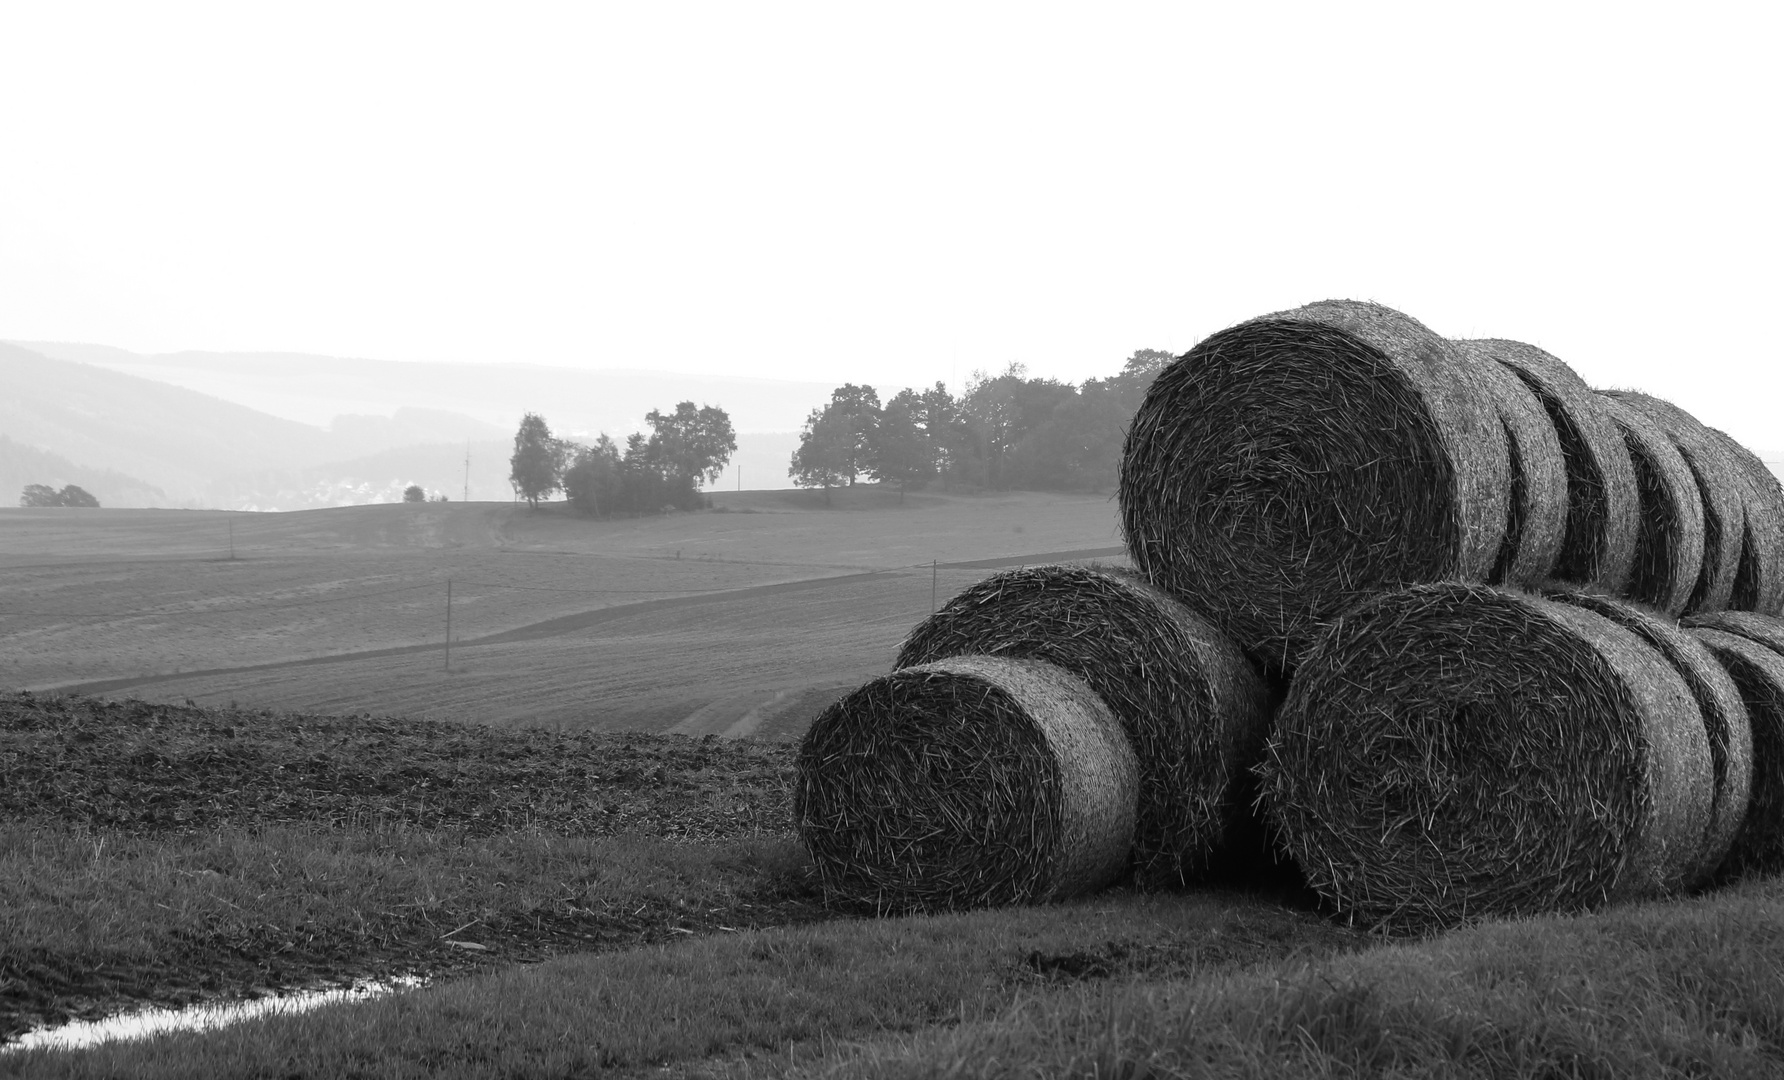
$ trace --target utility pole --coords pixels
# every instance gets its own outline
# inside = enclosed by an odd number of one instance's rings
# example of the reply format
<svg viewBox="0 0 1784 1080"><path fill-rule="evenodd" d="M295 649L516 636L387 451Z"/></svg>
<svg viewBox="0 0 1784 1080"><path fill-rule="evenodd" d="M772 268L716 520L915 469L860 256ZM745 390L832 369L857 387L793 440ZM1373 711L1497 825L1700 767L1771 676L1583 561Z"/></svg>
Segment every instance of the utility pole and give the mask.
<svg viewBox="0 0 1784 1080"><path fill-rule="evenodd" d="M932 615L937 609L937 586L938 568L937 561L932 558L932 606L931 604Z"/></svg>
<svg viewBox="0 0 1784 1080"><path fill-rule="evenodd" d="M227 519L229 539L229 560L234 562L236 555L234 542L233 517Z"/></svg>
<svg viewBox="0 0 1784 1080"><path fill-rule="evenodd" d="M468 502L468 477L470 465L470 440L467 439L464 476L464 486L462 496L463 501Z"/></svg>
<svg viewBox="0 0 1784 1080"><path fill-rule="evenodd" d="M452 603L452 580L449 576L447 580L446 605L445 663L444 670L450 672L450 651L452 638L451 627Z"/></svg>

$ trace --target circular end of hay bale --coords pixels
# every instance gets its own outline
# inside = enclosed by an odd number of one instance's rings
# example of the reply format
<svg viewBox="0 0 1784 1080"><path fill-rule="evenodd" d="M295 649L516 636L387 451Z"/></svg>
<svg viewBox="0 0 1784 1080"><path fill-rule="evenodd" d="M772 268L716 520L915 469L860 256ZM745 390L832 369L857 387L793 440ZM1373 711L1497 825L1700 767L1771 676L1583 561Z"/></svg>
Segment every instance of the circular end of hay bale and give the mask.
<svg viewBox="0 0 1784 1080"><path fill-rule="evenodd" d="M1744 512L1740 559L1730 600L1730 609L1772 615L1784 614L1784 491L1776 475L1753 453L1726 433L1714 428L1706 428L1711 437L1720 442L1740 477Z"/></svg>
<svg viewBox="0 0 1784 1080"><path fill-rule="evenodd" d="M1752 785L1746 817L1717 875L1724 878L1784 872L1784 657L1755 641L1716 629L1694 628L1689 631L1711 650L1738 687L1751 725Z"/></svg>
<svg viewBox="0 0 1784 1080"><path fill-rule="evenodd" d="M1215 873L1229 844L1244 844L1254 795L1250 768L1260 759L1273 701L1261 680L1228 637L1175 599L1131 573L1079 565L1046 565L1003 571L966 588L911 631L900 648L894 668L903 669L965 654L1045 661L1079 677L1097 693L1121 725L1138 759L1138 808L1133 847L1134 879L1147 888L1177 887Z"/></svg>
<svg viewBox="0 0 1784 1080"><path fill-rule="evenodd" d="M1530 584L1550 578L1560 557L1567 525L1568 477L1565 458L1552 420L1534 393L1510 368L1497 361L1490 343L1459 339L1451 344L1479 371L1490 390L1507 437L1510 463L1510 482L1505 536L1494 566L1486 580L1490 584Z"/></svg>
<svg viewBox="0 0 1784 1080"><path fill-rule="evenodd" d="M1379 923L1444 926L1470 917L1575 910L1613 899L1660 892L1684 851L1698 850L1709 793L1706 775L1694 776L1678 738L1702 727L1689 691L1675 671L1633 634L1587 610L1481 585L1441 583L1378 596L1338 619L1303 665L1281 710L1260 771L1267 816L1313 888L1335 907Z"/></svg>
<svg viewBox="0 0 1784 1080"><path fill-rule="evenodd" d="M1482 580L1493 567L1503 536L1509 473L1504 431L1481 376L1438 336L1408 316L1371 303L1328 301L1247 322L1212 335L1161 372L1136 413L1124 444L1119 489L1125 543L1145 577L1207 614L1270 674L1291 671L1326 621L1374 590L1449 577Z"/></svg>
<svg viewBox="0 0 1784 1080"><path fill-rule="evenodd" d="M1668 436L1686 463L1698 487L1704 525L1704 552L1699 576L1683 611L1690 614L1722 610L1729 606L1739 568L1745 514L1743 494L1744 484L1737 464L1725 445L1689 413L1669 402L1636 391L1610 390L1603 392L1647 416Z"/></svg>
<svg viewBox="0 0 1784 1080"><path fill-rule="evenodd" d="M1537 397L1550 418L1563 454L1567 476L1567 524L1554 578L1608 593L1624 593L1633 563L1640 524L1636 477L1621 433L1596 395L1566 363L1534 345L1502 339L1487 339L1473 342L1480 350L1508 367Z"/></svg>
<svg viewBox="0 0 1784 1080"><path fill-rule="evenodd" d="M1551 592L1549 598L1593 611L1635 634L1667 660L1684 681L1699 709L1708 759L1711 791L1700 850L1678 879L1669 883L1669 889L1687 888L1710 880L1723 862L1745 818L1752 784L1752 732L1739 689L1711 652L1692 635L1659 612L1592 594Z"/></svg>
<svg viewBox="0 0 1784 1080"><path fill-rule="evenodd" d="M1623 436L1634 468L1639 498L1640 524L1632 572L1624 593L1630 598L1652 606L1675 618L1683 612L1698 581L1703 562L1705 530L1703 503L1692 471L1670 438L1647 414L1615 396L1600 395L1600 400Z"/></svg>
<svg viewBox="0 0 1784 1080"><path fill-rule="evenodd" d="M1061 899L1102 888L1127 866L1137 795L1137 765L1119 725L1095 693L1080 680L1048 664L987 657L958 657L899 671L869 682L827 708L808 730L797 757L794 799L795 824L817 867L829 903L879 912L950 910Z"/></svg>

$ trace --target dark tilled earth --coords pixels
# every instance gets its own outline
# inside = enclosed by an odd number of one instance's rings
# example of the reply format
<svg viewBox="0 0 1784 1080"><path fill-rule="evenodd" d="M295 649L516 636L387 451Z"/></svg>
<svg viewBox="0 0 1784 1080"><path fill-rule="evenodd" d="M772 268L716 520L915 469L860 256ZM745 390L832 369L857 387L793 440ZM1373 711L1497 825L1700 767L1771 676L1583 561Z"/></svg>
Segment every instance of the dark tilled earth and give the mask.
<svg viewBox="0 0 1784 1080"><path fill-rule="evenodd" d="M445 975L590 949L620 949L698 932L791 924L825 917L810 866L782 845L738 842L789 840L793 747L781 744L650 735L499 730L371 716L325 717L20 694L0 695L0 822L88 837L170 841L275 828L328 831L409 830L483 843L509 836L633 837L742 852L696 906L662 894L613 907L588 892L497 914L485 907L392 913L351 936L243 919L198 933L179 932L165 954L76 956L39 948L0 922L0 1039L45 1022L102 1015L125 1005L166 1004L402 974ZM455 943L448 931L460 919L475 922L476 949Z"/></svg>

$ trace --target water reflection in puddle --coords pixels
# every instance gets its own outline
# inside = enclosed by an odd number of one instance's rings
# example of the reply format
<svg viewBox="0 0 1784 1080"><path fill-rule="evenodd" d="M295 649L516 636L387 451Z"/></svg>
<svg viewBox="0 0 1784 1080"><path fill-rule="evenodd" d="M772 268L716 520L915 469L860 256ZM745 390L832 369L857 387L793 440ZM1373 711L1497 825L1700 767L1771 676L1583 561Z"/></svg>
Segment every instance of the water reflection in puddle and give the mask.
<svg viewBox="0 0 1784 1080"><path fill-rule="evenodd" d="M332 1003L367 1000L423 985L422 977L410 977L356 984L348 988L294 993L246 1001L205 1003L178 1009L150 1009L116 1015L99 1021L79 1022L36 1029L13 1041L0 1044L0 1054L25 1049L78 1049L113 1040L141 1038L166 1032L214 1029L263 1015L299 1013Z"/></svg>

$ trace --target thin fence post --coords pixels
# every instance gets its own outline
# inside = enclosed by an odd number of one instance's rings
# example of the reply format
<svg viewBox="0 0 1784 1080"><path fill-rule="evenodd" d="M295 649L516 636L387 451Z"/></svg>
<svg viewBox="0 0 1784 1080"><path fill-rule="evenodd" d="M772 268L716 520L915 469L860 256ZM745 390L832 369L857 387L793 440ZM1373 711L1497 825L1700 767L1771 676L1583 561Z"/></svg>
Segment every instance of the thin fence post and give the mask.
<svg viewBox="0 0 1784 1080"><path fill-rule="evenodd" d="M449 576L447 580L446 603L445 665L444 670L450 672L450 653L452 637L451 631L452 609L452 580Z"/></svg>
<svg viewBox="0 0 1784 1080"><path fill-rule="evenodd" d="M937 585L938 567L937 560L932 559L932 571L931 610L933 615L937 609Z"/></svg>

